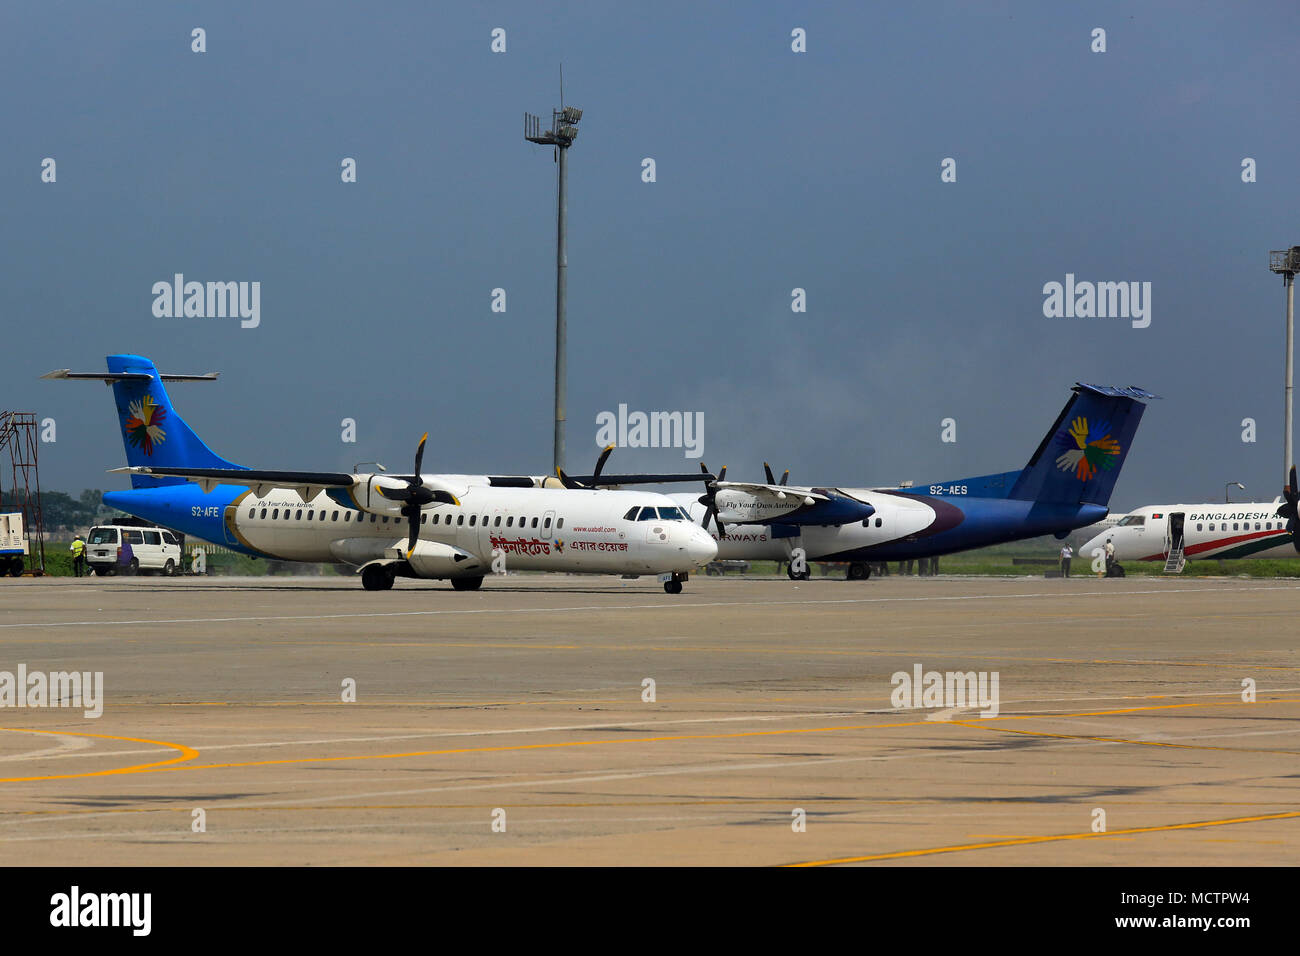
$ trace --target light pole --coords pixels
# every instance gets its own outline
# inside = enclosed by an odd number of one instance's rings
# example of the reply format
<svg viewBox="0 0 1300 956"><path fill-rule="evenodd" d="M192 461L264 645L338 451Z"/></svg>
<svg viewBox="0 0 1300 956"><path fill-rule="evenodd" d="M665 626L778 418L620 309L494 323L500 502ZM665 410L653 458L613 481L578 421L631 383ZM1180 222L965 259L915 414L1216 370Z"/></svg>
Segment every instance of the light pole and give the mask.
<svg viewBox="0 0 1300 956"><path fill-rule="evenodd" d="M556 333L553 468L558 470L564 466L564 437L567 366L566 356L567 338L566 313L567 283L567 174L566 155L578 132L576 125L582 117L582 109L562 106L560 110L553 110L553 121L550 130L541 130L539 116L525 113L524 118L525 139L536 144L553 146L558 167L558 186L556 284Z"/></svg>
<svg viewBox="0 0 1300 956"><path fill-rule="evenodd" d="M1290 468L1294 463L1292 448L1293 349L1294 331L1294 280L1296 273L1300 271L1300 246L1294 246L1286 250L1275 250L1270 252L1270 271L1282 275L1287 297L1284 388L1284 481L1290 481L1286 477Z"/></svg>
<svg viewBox="0 0 1300 956"><path fill-rule="evenodd" d="M1234 486L1241 490L1245 491L1245 486L1239 482L1229 482L1225 484L1225 504L1230 503L1229 489Z"/></svg>

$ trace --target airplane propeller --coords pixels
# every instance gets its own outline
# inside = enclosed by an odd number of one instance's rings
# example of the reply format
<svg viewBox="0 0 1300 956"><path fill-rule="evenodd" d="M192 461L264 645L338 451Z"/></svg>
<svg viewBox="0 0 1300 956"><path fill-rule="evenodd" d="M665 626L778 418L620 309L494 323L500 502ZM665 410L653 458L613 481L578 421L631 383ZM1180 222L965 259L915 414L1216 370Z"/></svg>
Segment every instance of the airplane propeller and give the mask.
<svg viewBox="0 0 1300 956"><path fill-rule="evenodd" d="M707 467L702 461L700 466L705 478L705 494L696 500L700 503L706 505L706 509L702 522L702 526L706 531L711 517L717 525L719 539L726 537L724 526L718 515L716 504L717 482L725 480L726 466L722 466L715 481Z"/></svg>
<svg viewBox="0 0 1300 956"><path fill-rule="evenodd" d="M775 479L769 464L764 461L765 476L769 485L774 485L778 484ZM784 486L787 485L790 472L786 469L778 485Z"/></svg>
<svg viewBox="0 0 1300 956"><path fill-rule="evenodd" d="M1298 515L1298 506L1300 506L1300 487L1297 483L1297 470L1294 464L1290 468L1289 485L1283 488L1285 503L1277 508L1276 515L1287 519L1287 531L1292 535L1292 543L1296 550L1300 552L1300 524L1300 515Z"/></svg>
<svg viewBox="0 0 1300 956"><path fill-rule="evenodd" d="M413 474L408 480L407 488L376 488L382 496L391 500L405 502L399 512L408 519L409 529L407 547L407 558L411 556L418 540L421 513L424 506L434 503L460 504L456 497L443 489L431 489L424 485L421 475L421 468L424 450L428 435L427 431L422 437L417 447Z"/></svg>
<svg viewBox="0 0 1300 956"><path fill-rule="evenodd" d="M557 467L557 475L563 486L567 489L582 489L595 486L595 481L590 485L584 484L576 479L571 477L561 469ZM598 479L609 457L616 446L613 444L605 446L598 458L591 479Z"/></svg>

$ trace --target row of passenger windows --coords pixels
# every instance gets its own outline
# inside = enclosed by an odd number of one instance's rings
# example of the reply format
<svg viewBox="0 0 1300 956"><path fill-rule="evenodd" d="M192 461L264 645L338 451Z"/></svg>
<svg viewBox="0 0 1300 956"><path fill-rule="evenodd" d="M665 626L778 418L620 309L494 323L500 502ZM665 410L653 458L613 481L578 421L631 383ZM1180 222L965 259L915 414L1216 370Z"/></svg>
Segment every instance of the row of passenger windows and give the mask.
<svg viewBox="0 0 1300 956"><path fill-rule="evenodd" d="M493 527L526 528L549 530L553 524L550 515L543 518L521 516L516 520L515 516L492 516L483 515L481 520L482 526L488 526L493 519ZM479 516L475 514L468 515L468 523L464 512L455 515L440 512L432 514L432 523L428 513L421 513L421 524L427 524L451 526L453 522L457 526L479 526ZM281 510L283 510L283 520L306 521L316 520L316 509L307 509L304 516L304 509L260 508L260 520L268 520L281 520ZM318 520L339 522L341 513L344 524L352 521L354 511L334 509L331 513L321 508ZM378 516L372 513L368 516L370 523L405 524L405 519L398 516ZM258 508L249 508L248 519L258 519ZM361 513L356 513L356 523L364 523L368 515ZM564 518L555 519L555 529L563 529Z"/></svg>
<svg viewBox="0 0 1300 956"><path fill-rule="evenodd" d="M1235 531L1242 530L1247 531L1251 530L1250 522L1233 522L1231 530ZM1254 530L1274 530L1274 521L1263 522L1263 528L1260 522L1254 522ZM1221 522L1219 525L1219 530L1224 531L1229 531L1228 522ZM1216 530L1216 523L1209 523L1208 530L1212 532ZM1285 523L1278 521L1276 529L1281 530L1285 527ZM1202 523L1198 523L1196 529L1198 532L1203 530Z"/></svg>

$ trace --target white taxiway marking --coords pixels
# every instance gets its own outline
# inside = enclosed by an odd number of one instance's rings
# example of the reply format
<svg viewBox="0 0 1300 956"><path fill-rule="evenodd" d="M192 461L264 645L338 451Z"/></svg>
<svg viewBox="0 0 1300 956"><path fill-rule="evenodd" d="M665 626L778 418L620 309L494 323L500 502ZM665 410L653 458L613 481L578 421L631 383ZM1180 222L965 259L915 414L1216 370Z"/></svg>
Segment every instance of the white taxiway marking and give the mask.
<svg viewBox="0 0 1300 956"><path fill-rule="evenodd" d="M73 756L84 756L75 752L86 750L94 745L94 739L85 737L64 735L53 731L48 735L58 737L57 745L45 749L4 756L0 756L0 761L16 761L43 758Z"/></svg>

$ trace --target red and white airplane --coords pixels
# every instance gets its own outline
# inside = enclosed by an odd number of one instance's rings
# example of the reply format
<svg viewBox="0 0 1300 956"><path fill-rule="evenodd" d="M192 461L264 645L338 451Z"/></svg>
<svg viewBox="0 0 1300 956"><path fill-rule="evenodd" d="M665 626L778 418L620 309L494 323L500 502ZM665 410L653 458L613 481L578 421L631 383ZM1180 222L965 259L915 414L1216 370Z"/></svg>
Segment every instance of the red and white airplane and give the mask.
<svg viewBox="0 0 1300 956"><path fill-rule="evenodd" d="M1300 549L1296 533L1296 470L1293 466L1284 496L1269 502L1218 504L1174 504L1149 506L1132 511L1111 528L1102 531L1080 547L1080 557L1091 557L1109 541L1114 545L1117 560L1164 561L1169 571L1181 570L1184 560L1263 558L1294 558Z"/></svg>

